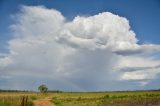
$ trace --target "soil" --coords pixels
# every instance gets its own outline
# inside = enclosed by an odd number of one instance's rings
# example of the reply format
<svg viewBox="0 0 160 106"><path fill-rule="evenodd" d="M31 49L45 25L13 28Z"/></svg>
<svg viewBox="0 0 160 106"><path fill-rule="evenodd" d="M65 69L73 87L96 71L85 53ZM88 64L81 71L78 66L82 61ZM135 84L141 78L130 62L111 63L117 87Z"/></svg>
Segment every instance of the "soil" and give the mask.
<svg viewBox="0 0 160 106"><path fill-rule="evenodd" d="M50 98L44 98L46 99L42 99L36 100L34 102L34 106L55 106L51 101L50 103Z"/></svg>

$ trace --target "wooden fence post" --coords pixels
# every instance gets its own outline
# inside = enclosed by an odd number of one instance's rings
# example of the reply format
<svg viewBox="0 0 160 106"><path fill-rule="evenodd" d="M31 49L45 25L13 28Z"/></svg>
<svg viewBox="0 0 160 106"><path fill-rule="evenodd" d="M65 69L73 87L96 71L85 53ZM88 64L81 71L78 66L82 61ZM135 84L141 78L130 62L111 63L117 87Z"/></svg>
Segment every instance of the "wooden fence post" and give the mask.
<svg viewBox="0 0 160 106"><path fill-rule="evenodd" d="M23 96L22 99L21 106L24 106L25 96Z"/></svg>
<svg viewBox="0 0 160 106"><path fill-rule="evenodd" d="M22 97L21 106L28 106L28 96L24 96Z"/></svg>

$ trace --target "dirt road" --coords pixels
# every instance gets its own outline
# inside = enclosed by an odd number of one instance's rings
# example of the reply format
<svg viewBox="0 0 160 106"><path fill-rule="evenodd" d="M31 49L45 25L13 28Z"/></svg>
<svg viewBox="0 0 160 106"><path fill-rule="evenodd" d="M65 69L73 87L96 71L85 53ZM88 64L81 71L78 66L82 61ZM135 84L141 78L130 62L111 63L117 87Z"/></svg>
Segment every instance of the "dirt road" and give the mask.
<svg viewBox="0 0 160 106"><path fill-rule="evenodd" d="M56 106L54 104L50 102L50 98L48 97L44 99L35 100L34 102L34 106Z"/></svg>

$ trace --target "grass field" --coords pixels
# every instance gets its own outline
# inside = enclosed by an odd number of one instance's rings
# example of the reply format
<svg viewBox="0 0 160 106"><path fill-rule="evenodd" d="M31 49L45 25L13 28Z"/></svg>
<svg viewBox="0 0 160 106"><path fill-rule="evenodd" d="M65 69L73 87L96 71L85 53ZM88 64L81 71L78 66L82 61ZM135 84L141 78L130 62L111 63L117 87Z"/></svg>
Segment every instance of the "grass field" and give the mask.
<svg viewBox="0 0 160 106"><path fill-rule="evenodd" d="M51 93L46 94L34 93L28 93L24 92L18 93L0 93L0 106L21 106L22 98L24 96L28 96L28 106L34 106L33 101L38 99L42 99L46 97L50 97L51 99L50 101L54 103L57 106L160 106L160 91L134 91L132 92L105 92L81 93L74 93Z"/></svg>
<svg viewBox="0 0 160 106"><path fill-rule="evenodd" d="M140 91L138 92L117 92L99 93L64 93L54 94L54 96L52 98L52 102L53 102L58 106L160 106L160 92L158 91Z"/></svg>
<svg viewBox="0 0 160 106"><path fill-rule="evenodd" d="M22 101L23 97L28 97L28 101L27 102L28 106L34 106L33 101L33 100L37 99L37 95L34 93L29 93L23 92L25 93L21 92L1 92L0 95L0 106L21 106Z"/></svg>

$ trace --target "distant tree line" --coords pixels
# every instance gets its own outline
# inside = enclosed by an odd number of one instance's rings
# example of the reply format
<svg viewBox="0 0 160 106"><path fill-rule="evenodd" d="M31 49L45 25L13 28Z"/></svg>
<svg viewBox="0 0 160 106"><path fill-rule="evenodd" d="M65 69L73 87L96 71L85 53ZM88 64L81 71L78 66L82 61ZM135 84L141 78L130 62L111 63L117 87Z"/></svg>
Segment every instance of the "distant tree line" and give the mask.
<svg viewBox="0 0 160 106"><path fill-rule="evenodd" d="M35 91L23 90L4 90L0 89L0 92L33 92Z"/></svg>
<svg viewBox="0 0 160 106"><path fill-rule="evenodd" d="M0 89L0 92L34 92L36 91L23 90L4 90ZM57 90L48 90L47 93L63 93L65 91Z"/></svg>
<svg viewBox="0 0 160 106"><path fill-rule="evenodd" d="M63 93L65 91L57 90L49 90L46 92L51 93Z"/></svg>

